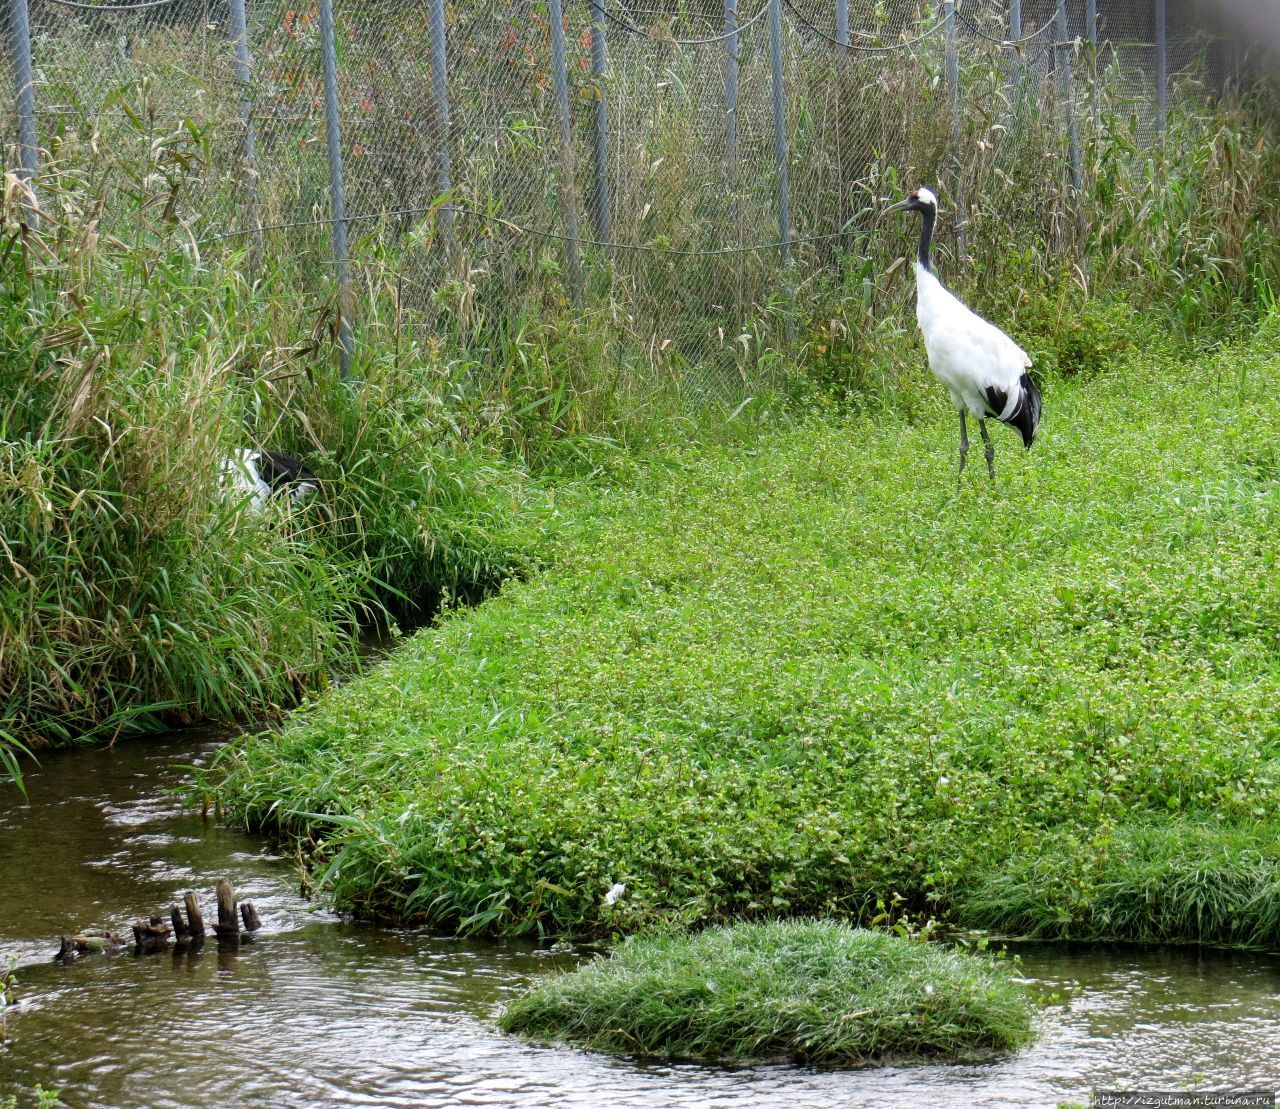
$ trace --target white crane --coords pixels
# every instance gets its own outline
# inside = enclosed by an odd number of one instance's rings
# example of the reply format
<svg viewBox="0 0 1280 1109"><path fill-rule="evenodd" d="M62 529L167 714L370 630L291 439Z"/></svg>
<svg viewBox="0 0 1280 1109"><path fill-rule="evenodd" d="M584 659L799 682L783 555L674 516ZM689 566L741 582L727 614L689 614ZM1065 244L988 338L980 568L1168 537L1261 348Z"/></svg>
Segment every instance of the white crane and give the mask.
<svg viewBox="0 0 1280 1109"><path fill-rule="evenodd" d="M287 495L294 503L301 503L318 489L316 476L293 456L261 448L242 448L222 460L221 468L226 484L239 495L247 498L254 509L260 511L265 508L268 498L277 495Z"/></svg>
<svg viewBox="0 0 1280 1109"><path fill-rule="evenodd" d="M1027 371L1032 360L1007 334L974 313L942 285L930 267L930 245L938 208L937 197L923 186L886 211L916 210L922 217L921 233L915 266L917 293L917 318L925 343L930 369L949 391L960 416L960 461L957 479L963 472L969 447L965 414L971 413L978 419L990 478L995 479L994 447L984 422L989 415L1017 429L1029 450L1036 436L1041 414L1041 395Z"/></svg>

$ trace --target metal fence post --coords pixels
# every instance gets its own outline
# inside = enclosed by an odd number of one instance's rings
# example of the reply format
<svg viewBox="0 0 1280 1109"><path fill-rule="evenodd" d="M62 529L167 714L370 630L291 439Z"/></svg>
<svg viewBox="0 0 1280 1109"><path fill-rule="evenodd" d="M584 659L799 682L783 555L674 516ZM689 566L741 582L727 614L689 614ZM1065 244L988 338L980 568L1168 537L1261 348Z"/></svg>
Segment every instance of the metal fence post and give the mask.
<svg viewBox="0 0 1280 1109"><path fill-rule="evenodd" d="M34 202L34 183L39 167L38 136L35 110L34 83L29 16L27 0L9 0L9 29L12 61L14 68L16 105L18 118L19 159L20 177L29 188L28 224L34 228L38 228L38 216Z"/></svg>
<svg viewBox="0 0 1280 1109"><path fill-rule="evenodd" d="M338 287L339 336L342 350L341 361L341 374L344 379L350 374L354 346L350 320L349 255L348 232L343 175L342 144L340 126L336 48L332 0L319 0L325 105L326 133L329 173L332 233L336 283Z"/></svg>
<svg viewBox="0 0 1280 1109"><path fill-rule="evenodd" d="M438 195L444 196L452 190L449 144L451 116L447 82L447 51L444 0L429 0L429 23L432 87L435 112L439 130L435 155ZM454 212L450 204L446 203L440 212L441 221L447 235L454 222Z"/></svg>
<svg viewBox="0 0 1280 1109"><path fill-rule="evenodd" d="M558 106L561 174L560 193L567 251L568 273L573 298L576 305L581 303L582 285L578 223L574 185L571 120L569 100L563 10L561 0L548 0L555 89Z"/></svg>
<svg viewBox="0 0 1280 1109"><path fill-rule="evenodd" d="M596 79L594 91L594 139L595 173L594 210L596 238L602 242L609 242L611 238L611 196L609 180L609 141L608 104L605 80L607 73L607 48L604 0L590 0L592 21L591 38L591 55L592 71Z"/></svg>
<svg viewBox="0 0 1280 1109"><path fill-rule="evenodd" d="M739 90L739 63L738 0L724 0L725 51L724 64L725 97L726 187L729 200L728 219L731 227L738 228L740 213L739 186L739 121L738 112Z"/></svg>
<svg viewBox="0 0 1280 1109"><path fill-rule="evenodd" d="M1010 0L1009 9L1009 20L1010 40L1015 43L1021 39L1023 31L1021 4L1021 0ZM1011 82L1015 96L1020 98L1022 82L1022 68L1017 44L1010 47L1011 61Z"/></svg>
<svg viewBox="0 0 1280 1109"><path fill-rule="evenodd" d="M785 266L792 262L792 246L788 154L785 108L785 92L782 62L781 0L768 0L771 53L772 83L772 95L776 180L776 190L782 260Z"/></svg>
<svg viewBox="0 0 1280 1109"><path fill-rule="evenodd" d="M252 85L245 0L229 0L229 24L233 40L236 74L239 90L242 123L244 128L241 155L241 160L246 206L252 233L251 237L252 247L249 264L251 281L255 278L261 266L263 248L258 190L259 174L256 151L256 135L252 113Z"/></svg>
<svg viewBox="0 0 1280 1109"><path fill-rule="evenodd" d="M736 171L738 156L738 105L739 83L739 50L737 8L737 0L724 0L725 42L726 151L726 156L732 180L736 183Z"/></svg>
<svg viewBox="0 0 1280 1109"><path fill-rule="evenodd" d="M1096 0L1085 0L1085 34L1091 45L1091 56L1089 98L1091 127L1095 140L1097 135L1099 110L1097 97L1099 54L1097 4Z"/></svg>
<svg viewBox="0 0 1280 1109"><path fill-rule="evenodd" d="M1235 45L1228 34L1224 33L1218 42L1220 67L1221 73L1219 83L1219 95L1224 98L1230 95L1233 90L1235 82L1235 70L1236 56Z"/></svg>
<svg viewBox="0 0 1280 1109"><path fill-rule="evenodd" d="M1167 120L1167 35L1166 0L1154 0L1154 8L1156 64L1157 122L1161 139L1165 135Z"/></svg>
<svg viewBox="0 0 1280 1109"><path fill-rule="evenodd" d="M838 45L834 67L837 77L834 83L836 98L835 102L837 115L844 116L843 98L844 86L839 77L840 67L848 56L849 38L849 23L848 0L836 0L836 31L835 40ZM849 222L848 193L844 186L844 161L842 148L837 129L836 152L836 169L837 211L840 229L846 228ZM837 245L836 264L837 272L842 282L845 268L844 252L848 246L848 239L833 240Z"/></svg>
<svg viewBox="0 0 1280 1109"><path fill-rule="evenodd" d="M943 0L942 4L945 27L946 72L949 95L951 124L950 129L950 146L953 165L957 171L954 186L957 210L956 233L958 255L961 262L967 261L966 233L967 225L967 199L960 171L959 145L961 132L959 92L958 52L955 0Z"/></svg>
<svg viewBox="0 0 1280 1109"><path fill-rule="evenodd" d="M1059 67L1061 93L1067 126L1069 155L1073 192L1078 196L1083 190L1082 162L1077 125L1074 108L1072 44L1069 34L1066 0L1057 0L1054 31L1057 41L1054 45L1061 55Z"/></svg>

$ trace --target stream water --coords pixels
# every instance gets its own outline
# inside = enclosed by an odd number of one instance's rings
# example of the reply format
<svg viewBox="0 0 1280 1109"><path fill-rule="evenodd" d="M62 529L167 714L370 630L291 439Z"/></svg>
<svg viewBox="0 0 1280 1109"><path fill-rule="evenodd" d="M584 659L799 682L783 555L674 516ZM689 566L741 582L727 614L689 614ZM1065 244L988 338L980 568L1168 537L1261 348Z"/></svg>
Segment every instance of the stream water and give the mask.
<svg viewBox="0 0 1280 1109"><path fill-rule="evenodd" d="M1090 1088L1280 1088L1280 957L1182 949L1026 945L1019 948L1026 987L1036 995L1062 995L1044 1008L1037 1043L1008 1061L982 1065L832 1071L780 1066L735 1069L658 1065L525 1045L494 1030L494 1008L538 970L572 961L521 943L487 943L351 924L302 900L293 867L260 838L204 822L171 794L189 766L210 759L222 736L197 730L96 750L50 753L28 774L28 801L7 789L0 804L0 954L17 958L17 988L0 1054L0 1095L17 1094L19 1106L34 1104L33 1087L57 1089L68 1106L159 1109L170 1106L785 1106L1048 1105L1088 1099ZM210 940L199 952L93 955L67 966L52 962L60 933L93 926L127 930L131 920L162 912L193 888L211 913L213 883L225 875L259 910L265 926L254 941L231 951Z"/></svg>

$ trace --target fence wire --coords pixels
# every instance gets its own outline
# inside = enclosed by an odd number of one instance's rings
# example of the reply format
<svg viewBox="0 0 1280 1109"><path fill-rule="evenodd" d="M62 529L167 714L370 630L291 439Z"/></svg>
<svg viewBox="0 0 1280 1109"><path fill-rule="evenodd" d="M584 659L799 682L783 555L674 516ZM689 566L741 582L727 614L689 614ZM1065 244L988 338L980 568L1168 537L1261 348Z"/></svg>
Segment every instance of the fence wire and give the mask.
<svg viewBox="0 0 1280 1109"><path fill-rule="evenodd" d="M340 152L352 250L354 316L362 298L392 291L400 308L467 358L499 361L527 322L558 313L607 317L614 340L606 356L635 354L679 372L691 389L722 395L739 387L760 348L796 341L795 299L817 284L863 290L870 280L864 243L877 194L927 180L954 202L977 193L1027 148L1024 116L1059 129L1056 203L1070 200L1072 165L1101 71L1112 75L1141 142L1158 143L1163 122L1156 77L1163 70L1168 98L1223 85L1230 76L1231 52L1205 40L1183 6L1161 29L1162 2L1096 3L1096 26L1086 26L1087 0L964 0L955 8L928 0L852 0L841 15L838 0L566 0L558 29L544 0L333 0ZM332 297L332 196L328 166L321 0L247 0L244 81L234 50L235 0L152 0L123 4L29 0L39 154L43 164L70 164L92 147L138 169L118 189L165 198L206 254L231 248L292 274L296 294L317 303ZM789 224L781 226L774 60L779 65ZM17 101L7 117L8 165L19 165ZM16 38L7 23L4 79L12 89ZM566 92L570 144L562 145L563 88ZM562 86L554 63L560 38L565 62Z"/></svg>

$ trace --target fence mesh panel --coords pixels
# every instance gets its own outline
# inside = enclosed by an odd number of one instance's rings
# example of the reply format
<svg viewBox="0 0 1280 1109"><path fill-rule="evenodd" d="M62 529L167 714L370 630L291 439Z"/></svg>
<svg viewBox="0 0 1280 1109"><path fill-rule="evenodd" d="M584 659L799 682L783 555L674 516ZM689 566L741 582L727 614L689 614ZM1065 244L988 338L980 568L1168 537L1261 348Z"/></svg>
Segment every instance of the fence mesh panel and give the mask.
<svg viewBox="0 0 1280 1109"><path fill-rule="evenodd" d="M421 329L478 362L499 361L527 322L577 311L606 321L613 339L602 360L640 356L709 395L733 395L763 349L797 339L794 305L817 284L874 296L866 249L875 196L922 181L937 182L950 207L998 186L1003 166L1020 156L1020 120L1031 111L1060 129L1059 203L1070 199L1068 115L1087 149L1095 72L1111 68L1142 142L1159 142L1156 3L1098 4L1098 54L1089 49L1084 0L1069 0L1063 35L1056 0L1022 0L1020 41L1012 42L1010 0L964 0L955 11L953 41L942 6L922 0L850 0L847 49L838 42L836 0L691 0L565 0L563 34L571 143L562 149L553 28L545 0L450 0L433 5L442 22L447 76L435 80L432 0L335 0L335 41L342 162L353 257L353 302L389 292ZM333 296L322 26L316 0L248 0L249 81L237 76L227 1L172 0L139 9L30 0L40 158L57 164L97 146L133 170L116 187L167 203L205 253L260 244L261 255L294 275L298 294L320 304ZM1230 53L1196 32L1192 8L1171 0L1165 25L1168 97L1223 84ZM777 16L791 223L780 225L772 31ZM960 111L952 121L947 52L954 40ZM17 108L6 113L7 166L16 166ZM607 168L608 211L599 211L597 156ZM593 65L593 13L608 72ZM597 150L600 104L607 120L608 149ZM954 244L968 212L940 229ZM10 49L0 77L13 87ZM795 264L783 266L785 238Z"/></svg>

